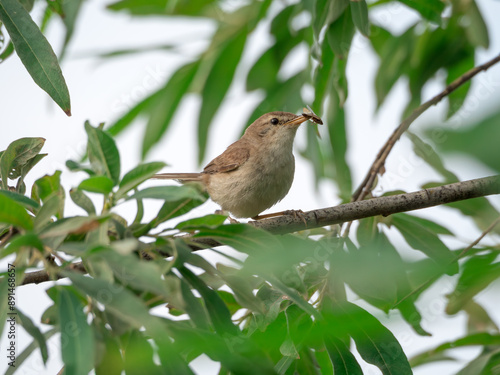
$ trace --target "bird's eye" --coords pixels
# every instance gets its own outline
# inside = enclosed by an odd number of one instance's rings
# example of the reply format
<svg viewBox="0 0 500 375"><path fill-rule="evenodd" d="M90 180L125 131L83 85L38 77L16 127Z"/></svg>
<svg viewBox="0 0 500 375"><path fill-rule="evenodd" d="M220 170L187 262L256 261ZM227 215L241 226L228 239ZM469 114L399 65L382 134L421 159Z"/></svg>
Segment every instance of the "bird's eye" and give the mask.
<svg viewBox="0 0 500 375"><path fill-rule="evenodd" d="M277 118L272 118L271 120L271 124L276 125L280 122L279 121Z"/></svg>

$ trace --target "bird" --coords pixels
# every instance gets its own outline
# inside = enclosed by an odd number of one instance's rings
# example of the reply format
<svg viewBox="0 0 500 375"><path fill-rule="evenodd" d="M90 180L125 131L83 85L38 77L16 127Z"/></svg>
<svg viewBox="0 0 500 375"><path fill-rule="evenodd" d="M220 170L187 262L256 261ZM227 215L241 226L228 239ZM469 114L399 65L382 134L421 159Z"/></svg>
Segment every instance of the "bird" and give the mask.
<svg viewBox="0 0 500 375"><path fill-rule="evenodd" d="M282 200L290 190L294 178L295 162L293 152L293 144L297 129L304 122L309 120L322 125L322 120L309 109L304 108L303 114L297 115L293 113L278 111L267 113L261 116L248 127L240 139L228 146L226 150L207 164L201 173L159 173L152 177L156 179L172 179L182 183L199 182L204 186L211 199L220 206L222 210L228 212L236 218L246 218L259 219L263 217L258 215ZM275 216L274 214L269 214L264 217Z"/></svg>

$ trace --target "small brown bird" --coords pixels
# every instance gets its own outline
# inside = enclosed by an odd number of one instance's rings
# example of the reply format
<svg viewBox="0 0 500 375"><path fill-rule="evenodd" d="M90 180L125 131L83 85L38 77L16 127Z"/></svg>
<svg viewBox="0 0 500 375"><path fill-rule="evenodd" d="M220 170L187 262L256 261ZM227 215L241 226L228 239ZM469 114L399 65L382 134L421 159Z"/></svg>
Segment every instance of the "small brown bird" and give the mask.
<svg viewBox="0 0 500 375"><path fill-rule="evenodd" d="M244 134L240 139L229 146L224 152L209 163L201 173L169 173L157 174L153 178L162 179L173 179L182 182L197 181L202 183L213 201L219 204L223 210L228 211L237 218L259 218L258 215L284 198L288 192L293 182L295 166L293 152L293 143L296 132L301 123L310 120L322 125L322 120L310 110L304 109L304 113L300 115L287 112L270 112L260 117L247 128Z"/></svg>

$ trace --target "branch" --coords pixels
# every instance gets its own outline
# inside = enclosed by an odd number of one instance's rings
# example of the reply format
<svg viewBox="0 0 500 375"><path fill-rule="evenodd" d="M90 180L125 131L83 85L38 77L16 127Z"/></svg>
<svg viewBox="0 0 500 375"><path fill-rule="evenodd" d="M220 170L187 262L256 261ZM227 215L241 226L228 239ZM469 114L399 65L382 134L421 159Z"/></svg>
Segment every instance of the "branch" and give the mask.
<svg viewBox="0 0 500 375"><path fill-rule="evenodd" d="M470 80L481 71L485 71L493 65L500 61L500 54L498 56L489 61L470 70L448 85L442 92L418 107L397 127L377 155L377 156L364 179L352 196L352 201L362 201L372 189L376 177L383 169L387 158L392 149L401 136L420 115L430 107L439 103L444 98Z"/></svg>
<svg viewBox="0 0 500 375"><path fill-rule="evenodd" d="M500 175L499 175L440 186L411 193L375 198L358 202L354 202L326 208L309 211L299 216L288 215L256 221L250 221L249 224L276 234L281 234L347 222L378 215L387 216L396 213L410 211L473 198L496 194L500 194ZM36 284L50 280L49 274L44 270L27 273L21 285L34 283ZM190 246L193 251L222 245L216 241L207 238L191 240L197 244ZM71 264L71 268L87 273L81 262ZM56 273L56 279L63 277Z"/></svg>

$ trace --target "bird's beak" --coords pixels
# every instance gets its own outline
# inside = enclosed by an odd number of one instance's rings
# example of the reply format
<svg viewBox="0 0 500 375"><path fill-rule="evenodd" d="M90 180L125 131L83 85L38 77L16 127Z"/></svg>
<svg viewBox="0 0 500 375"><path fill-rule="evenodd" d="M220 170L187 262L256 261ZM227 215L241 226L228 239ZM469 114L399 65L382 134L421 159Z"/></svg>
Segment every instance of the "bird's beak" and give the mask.
<svg viewBox="0 0 500 375"><path fill-rule="evenodd" d="M293 119L283 124L285 126L295 125L297 126L308 120L310 118L309 116L305 116L302 114L303 115L299 115Z"/></svg>

